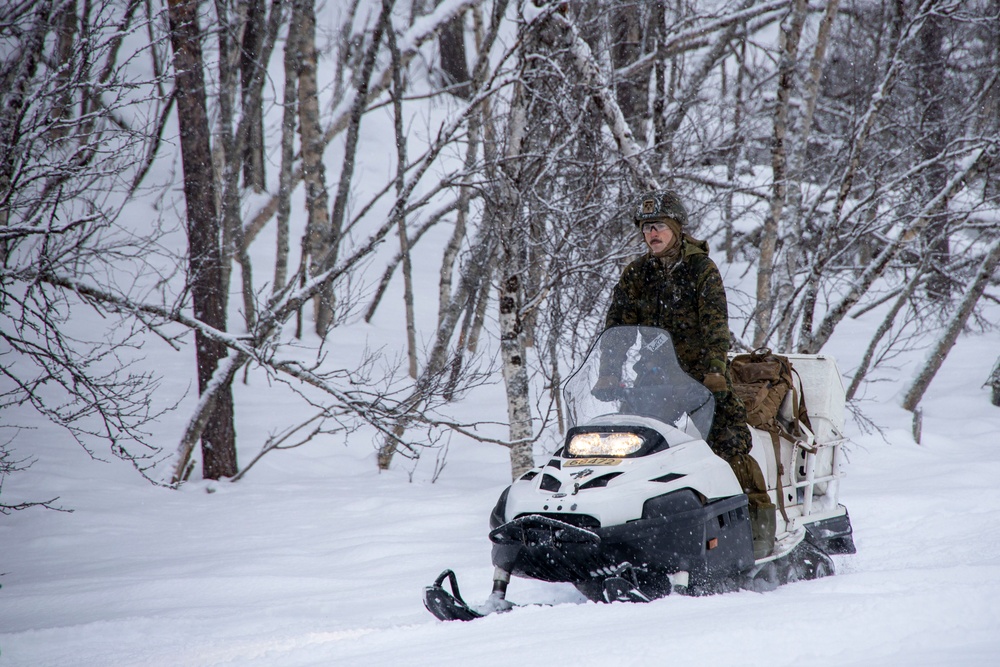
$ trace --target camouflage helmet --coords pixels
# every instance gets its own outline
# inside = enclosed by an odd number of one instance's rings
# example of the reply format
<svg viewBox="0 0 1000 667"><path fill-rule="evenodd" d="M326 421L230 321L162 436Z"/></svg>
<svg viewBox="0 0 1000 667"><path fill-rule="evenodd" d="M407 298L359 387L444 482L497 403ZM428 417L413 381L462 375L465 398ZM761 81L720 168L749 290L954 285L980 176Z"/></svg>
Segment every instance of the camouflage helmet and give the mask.
<svg viewBox="0 0 1000 667"><path fill-rule="evenodd" d="M645 222L651 222L660 221L667 218L675 220L680 227L684 227L688 220L687 212L677 193L671 190L657 190L644 193L637 199L633 213L633 219L636 225L640 226Z"/></svg>

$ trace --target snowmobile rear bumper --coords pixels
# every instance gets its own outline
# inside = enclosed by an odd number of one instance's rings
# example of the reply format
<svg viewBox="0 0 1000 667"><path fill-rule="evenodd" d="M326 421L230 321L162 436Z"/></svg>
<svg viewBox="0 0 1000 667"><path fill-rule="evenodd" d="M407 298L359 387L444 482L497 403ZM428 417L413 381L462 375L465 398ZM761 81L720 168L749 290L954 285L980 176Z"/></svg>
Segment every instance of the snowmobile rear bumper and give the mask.
<svg viewBox="0 0 1000 667"><path fill-rule="evenodd" d="M844 506L840 504L839 508L843 509L843 514L818 521L806 525L807 536L810 542L828 554L856 554L856 549L853 538L853 531L849 514Z"/></svg>
<svg viewBox="0 0 1000 667"><path fill-rule="evenodd" d="M696 582L718 581L736 575L754 564L751 530L745 495L739 495L666 516L651 516L615 526L582 528L543 514L527 514L501 525L491 532L493 565L515 575L548 581L578 584L602 580L625 563L632 564L647 587L668 586L666 574L687 570ZM652 590L653 597L668 592Z"/></svg>

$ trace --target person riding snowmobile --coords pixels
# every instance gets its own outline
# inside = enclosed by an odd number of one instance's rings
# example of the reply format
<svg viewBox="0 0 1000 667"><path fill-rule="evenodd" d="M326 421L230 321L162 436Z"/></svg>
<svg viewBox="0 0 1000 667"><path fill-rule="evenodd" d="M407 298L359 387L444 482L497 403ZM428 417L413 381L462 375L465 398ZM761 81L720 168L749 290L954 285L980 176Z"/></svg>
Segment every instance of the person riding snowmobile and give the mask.
<svg viewBox="0 0 1000 667"><path fill-rule="evenodd" d="M613 291L605 326L636 325L663 328L671 334L681 368L712 391L716 402L713 423L706 440L714 452L729 463L748 498L753 531L755 557L760 558L771 552L775 537L775 506L768 496L763 473L749 452L752 446L744 405L733 391L727 363L730 339L726 293L720 272L708 253L708 244L683 233L688 221L687 211L678 195L669 189L643 193L634 206L633 219L642 236L649 253L627 265ZM617 360L612 353L593 390L596 398L611 395L619 384L623 358ZM640 362L634 368L641 375L655 373ZM635 384L643 384L640 376Z"/></svg>

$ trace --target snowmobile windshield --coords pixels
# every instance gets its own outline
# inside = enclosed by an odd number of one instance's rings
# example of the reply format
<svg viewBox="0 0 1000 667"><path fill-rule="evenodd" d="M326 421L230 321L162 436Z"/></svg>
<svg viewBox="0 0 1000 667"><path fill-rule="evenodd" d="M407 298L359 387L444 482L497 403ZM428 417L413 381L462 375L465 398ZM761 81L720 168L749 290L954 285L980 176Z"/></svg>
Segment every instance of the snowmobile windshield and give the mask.
<svg viewBox="0 0 1000 667"><path fill-rule="evenodd" d="M704 439L708 435L714 412L714 398L708 389L681 369L669 333L659 328L638 326L617 326L605 330L591 348L584 362L565 384L564 393L570 427L586 424L595 418L612 414L628 414L652 418L687 431L686 425L689 420Z"/></svg>

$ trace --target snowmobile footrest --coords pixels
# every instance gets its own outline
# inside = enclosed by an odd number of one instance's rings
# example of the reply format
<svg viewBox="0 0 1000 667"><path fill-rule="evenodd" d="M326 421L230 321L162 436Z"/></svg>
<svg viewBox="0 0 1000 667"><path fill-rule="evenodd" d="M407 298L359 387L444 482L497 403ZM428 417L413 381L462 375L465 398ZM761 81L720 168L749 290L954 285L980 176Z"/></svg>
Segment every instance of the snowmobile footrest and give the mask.
<svg viewBox="0 0 1000 667"><path fill-rule="evenodd" d="M431 586L426 587L424 591L424 605L437 619L444 621L450 621L454 620L469 621L482 617L483 615L470 608L462 598L459 591L456 576L452 570L448 569L442 572ZM449 581L451 592L446 591L442 585L445 579Z"/></svg>

